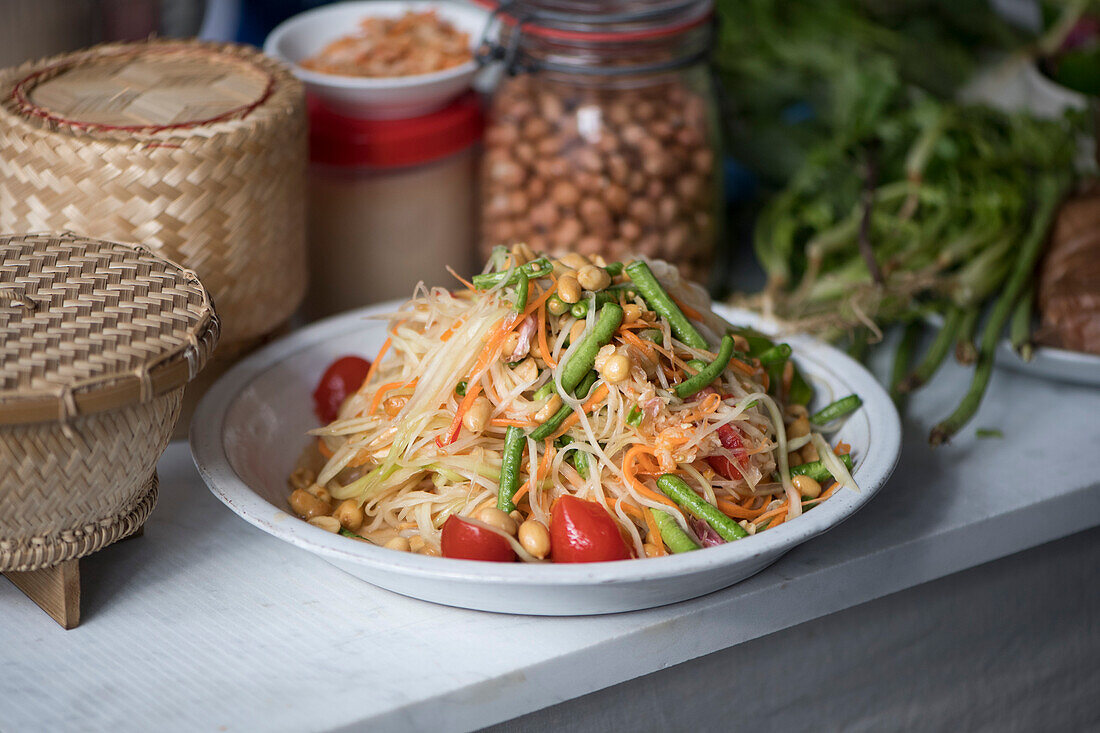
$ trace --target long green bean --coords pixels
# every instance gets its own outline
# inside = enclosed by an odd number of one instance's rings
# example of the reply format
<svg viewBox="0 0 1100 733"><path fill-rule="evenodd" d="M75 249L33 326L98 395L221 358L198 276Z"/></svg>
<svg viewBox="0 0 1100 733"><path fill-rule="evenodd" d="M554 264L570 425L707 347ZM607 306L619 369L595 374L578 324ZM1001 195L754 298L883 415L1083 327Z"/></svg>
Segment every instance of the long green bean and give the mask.
<svg viewBox="0 0 1100 733"><path fill-rule="evenodd" d="M564 392L571 393L591 370L599 350L610 342L622 321L623 309L615 303L607 303L601 308L596 321L592 328L586 331L573 352L568 362L563 366L560 383L561 388Z"/></svg>
<svg viewBox="0 0 1100 733"><path fill-rule="evenodd" d="M512 270L510 275L508 271L478 274L473 277L471 282L477 290L487 290L505 281L507 285L514 285L518 280L521 272L531 279L537 279L547 277L552 271L552 263L545 257L541 257Z"/></svg>
<svg viewBox="0 0 1100 733"><path fill-rule="evenodd" d="M953 305L948 311L943 324L928 350L917 366L900 384L898 388L900 393L908 393L924 385L941 365L956 338L965 313L964 309Z"/></svg>
<svg viewBox="0 0 1100 733"><path fill-rule="evenodd" d="M978 360L969 390L953 413L934 427L929 436L930 445L937 446L947 441L972 418L977 411L991 376L995 351L1007 321L1032 271L1046 238L1047 230L1062 196L1065 186L1060 174L1053 173L1040 177L1036 185L1037 203L1031 226L1020 245L1017 258L1008 280L996 301L983 330L978 355Z"/></svg>
<svg viewBox="0 0 1100 733"><path fill-rule="evenodd" d="M805 463L790 468L790 472L791 476L804 475L814 479L819 482L823 482L833 477L823 461L822 460ZM838 457L850 471L853 467L853 462L850 454L845 454Z"/></svg>
<svg viewBox="0 0 1100 733"><path fill-rule="evenodd" d="M530 279L524 271L520 270L517 282L517 290L516 299L514 305L514 310L519 313L523 313L527 305L529 290L529 283Z"/></svg>
<svg viewBox="0 0 1100 733"><path fill-rule="evenodd" d="M955 357L958 363L965 365L973 364L977 358L977 348L974 341L981 313L980 307L976 306L966 309L959 326L955 350Z"/></svg>
<svg viewBox="0 0 1100 733"><path fill-rule="evenodd" d="M810 422L815 425L821 426L829 423L853 412L862 405L862 399L857 395L853 394L833 402L820 410L810 417Z"/></svg>
<svg viewBox="0 0 1100 733"><path fill-rule="evenodd" d="M664 511L650 508L651 512L663 541L674 554L701 549L699 545L686 533L681 529L673 517Z"/></svg>
<svg viewBox="0 0 1100 733"><path fill-rule="evenodd" d="M573 408L567 404L563 404L554 415L532 431L531 438L537 441L541 441L551 436L561 425L568 416L573 412ZM599 376L595 371L591 371L574 392L574 396L580 399L584 399Z"/></svg>
<svg viewBox="0 0 1100 733"><path fill-rule="evenodd" d="M906 326L896 348L891 368L890 393L899 410L903 409L907 397L900 389L900 385L909 371L912 355L921 332L922 325L917 321L911 321Z"/></svg>
<svg viewBox="0 0 1100 733"><path fill-rule="evenodd" d="M625 268L627 273L650 308L668 321L674 334L683 343L693 348L706 349L710 346L659 283L647 264L643 261L637 259Z"/></svg>
<svg viewBox="0 0 1100 733"><path fill-rule="evenodd" d="M1009 328L1010 340L1014 349L1023 361L1028 362L1032 359L1034 346L1031 340L1032 324L1032 315L1034 304L1034 283L1031 283L1018 301L1011 317Z"/></svg>
<svg viewBox="0 0 1100 733"><path fill-rule="evenodd" d="M516 507L512 499L519 487L519 470L526 441L523 429L513 426L509 426L506 432L502 457L502 462L497 502L497 508L507 513L514 511Z"/></svg>
<svg viewBox="0 0 1100 733"><path fill-rule="evenodd" d="M733 338L728 334L723 336L719 350L716 358L697 373L686 380L675 385L673 389L677 396L684 399L707 387L719 377L729 364L734 348Z"/></svg>
<svg viewBox="0 0 1100 733"><path fill-rule="evenodd" d="M658 478L657 483L659 489L679 506L697 518L705 522L710 526L724 539L728 541L733 541L747 536L747 532L735 521L723 513L716 507L710 504L697 494L678 476L674 474L664 474Z"/></svg>

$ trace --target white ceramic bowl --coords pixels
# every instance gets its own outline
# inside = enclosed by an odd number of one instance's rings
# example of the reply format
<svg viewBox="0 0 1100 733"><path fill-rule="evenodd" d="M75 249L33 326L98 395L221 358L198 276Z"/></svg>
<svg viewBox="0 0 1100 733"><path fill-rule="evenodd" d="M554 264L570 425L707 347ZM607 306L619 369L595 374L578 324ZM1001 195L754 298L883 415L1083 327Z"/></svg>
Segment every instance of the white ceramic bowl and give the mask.
<svg viewBox="0 0 1100 733"><path fill-rule="evenodd" d="M398 17L409 11L435 10L438 15L469 35L472 52L477 47L488 20L487 11L466 4L429 0L368 0L327 5L293 16L275 28L265 40L264 52L286 62L311 92L336 111L356 118L389 119L414 117L437 111L470 88L478 67L473 60L439 72L398 77L376 78L325 74L302 68L298 62L317 53L330 42L358 31L360 21L367 17Z"/></svg>
<svg viewBox="0 0 1100 733"><path fill-rule="evenodd" d="M287 514L288 475L308 439L304 432L317 425L311 409L311 391L328 363L345 354L375 355L385 338L384 324L363 317L393 310L395 304L383 304L324 320L270 345L236 365L203 398L191 423L191 447L198 470L215 495L242 518L278 538L314 553L355 576L398 593L443 604L483 610L538 615L580 615L627 611L677 602L718 590L755 574L807 539L833 528L871 499L892 473L900 451L900 421L890 398L869 372L840 351L806 337L787 338L800 365L817 388L817 407L853 391L863 398L865 406L848 420L838 437L852 445L860 492L844 489L799 518L752 537L713 548L655 559L571 565L502 564L430 557L389 550L325 532ZM753 325L760 323L751 313L718 308L731 322Z"/></svg>

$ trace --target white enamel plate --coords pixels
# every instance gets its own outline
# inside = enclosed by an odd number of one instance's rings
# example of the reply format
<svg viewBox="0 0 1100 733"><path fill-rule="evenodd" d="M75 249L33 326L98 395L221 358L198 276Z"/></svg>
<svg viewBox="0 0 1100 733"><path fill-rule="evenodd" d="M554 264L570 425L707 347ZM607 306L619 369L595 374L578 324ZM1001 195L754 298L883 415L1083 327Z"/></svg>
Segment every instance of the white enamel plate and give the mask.
<svg viewBox="0 0 1100 733"><path fill-rule="evenodd" d="M898 415L886 392L866 369L838 350L806 337L788 338L798 363L817 390L814 409L851 392L861 396L865 405L849 419L837 436L852 446L860 492L844 489L802 516L761 534L713 548L653 559L584 564L506 564L447 559L393 551L326 532L288 514L288 476L307 441L306 431L318 425L312 411L311 392L327 365L342 355L357 354L373 359L385 339L384 322L364 319L371 314L394 311L394 304L382 304L321 321L272 344L239 363L205 395L191 423L191 445L196 467L214 494L242 518L279 539L316 554L357 577L397 593L447 605L500 612L540 615L581 615L627 611L673 603L713 592L753 575L802 542L835 527L869 501L888 479L899 457L901 430ZM761 326L752 313L719 307L718 312L735 324Z"/></svg>

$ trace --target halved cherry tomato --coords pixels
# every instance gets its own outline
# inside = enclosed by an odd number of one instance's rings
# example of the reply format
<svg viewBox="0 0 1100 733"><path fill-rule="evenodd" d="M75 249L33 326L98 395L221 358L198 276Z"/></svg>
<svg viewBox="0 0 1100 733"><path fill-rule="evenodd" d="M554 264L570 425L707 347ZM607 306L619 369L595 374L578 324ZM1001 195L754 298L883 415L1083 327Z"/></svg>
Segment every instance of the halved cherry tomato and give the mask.
<svg viewBox="0 0 1100 733"><path fill-rule="evenodd" d="M371 365L369 361L357 356L345 356L336 360L326 369L313 394L315 413L323 423L330 423L337 417L340 406L348 396L359 389L366 377Z"/></svg>
<svg viewBox="0 0 1100 733"><path fill-rule="evenodd" d="M503 537L452 514L444 523L442 528L441 547L443 557L483 561L512 562L517 558L510 544Z"/></svg>
<svg viewBox="0 0 1100 733"><path fill-rule="evenodd" d="M724 447L733 453L738 463L743 467L747 456L740 433L734 428L726 424L720 426L717 431L719 439ZM724 456L717 455L707 457L708 464L719 474L727 479L734 479L741 478L742 474L730 460Z"/></svg>
<svg viewBox="0 0 1100 733"><path fill-rule="evenodd" d="M551 559L555 562L594 562L631 559L631 551L610 514L602 505L565 494L554 502L551 512L550 530L551 540Z"/></svg>

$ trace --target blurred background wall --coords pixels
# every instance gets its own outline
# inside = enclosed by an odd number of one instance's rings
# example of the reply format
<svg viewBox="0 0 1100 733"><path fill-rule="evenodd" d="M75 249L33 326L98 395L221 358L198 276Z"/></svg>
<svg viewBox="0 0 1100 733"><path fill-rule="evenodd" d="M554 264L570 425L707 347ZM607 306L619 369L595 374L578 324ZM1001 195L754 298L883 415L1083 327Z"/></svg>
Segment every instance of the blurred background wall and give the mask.
<svg viewBox="0 0 1100 733"><path fill-rule="evenodd" d="M0 68L107 41L135 40L154 35L174 37L196 36L200 31L208 2L204 0L1 0L0 5Z"/></svg>

